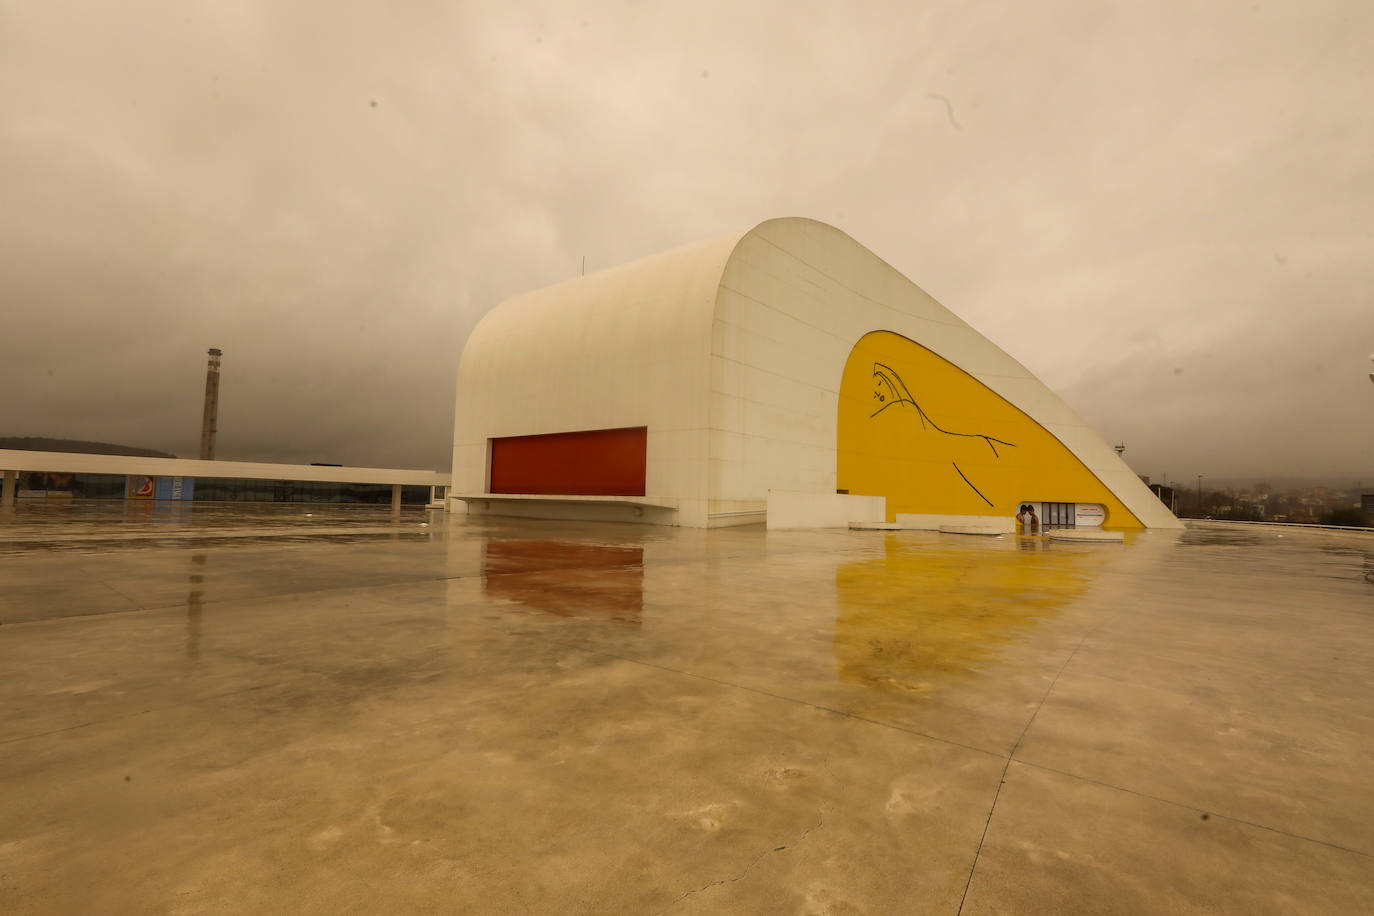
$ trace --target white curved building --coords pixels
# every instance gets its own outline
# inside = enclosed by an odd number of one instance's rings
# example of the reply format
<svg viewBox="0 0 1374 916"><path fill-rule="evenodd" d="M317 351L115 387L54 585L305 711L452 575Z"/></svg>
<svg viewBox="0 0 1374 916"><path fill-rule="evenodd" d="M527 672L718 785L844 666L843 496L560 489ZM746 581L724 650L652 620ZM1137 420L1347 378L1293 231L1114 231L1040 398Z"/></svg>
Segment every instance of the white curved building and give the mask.
<svg viewBox="0 0 1374 916"><path fill-rule="evenodd" d="M464 349L458 376L452 499L465 501L469 512L631 520L701 527L764 521L777 526L837 525L857 520L926 528L970 519L1003 526L1032 509L1041 521L1112 527L1179 527L1178 522L1110 447L1031 373L871 252L837 229L815 221L790 217L512 298L480 321Z"/></svg>

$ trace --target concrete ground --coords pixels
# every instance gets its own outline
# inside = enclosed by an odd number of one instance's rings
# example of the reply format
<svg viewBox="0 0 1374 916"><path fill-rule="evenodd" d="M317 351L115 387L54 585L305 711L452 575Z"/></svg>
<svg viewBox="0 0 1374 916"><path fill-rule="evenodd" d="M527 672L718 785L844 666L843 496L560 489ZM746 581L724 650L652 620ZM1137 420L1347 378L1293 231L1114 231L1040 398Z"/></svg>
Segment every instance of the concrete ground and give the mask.
<svg viewBox="0 0 1374 916"><path fill-rule="evenodd" d="M1134 535L1123 545L879 531L766 532L760 527L707 531L527 521L464 522L421 512L267 507L193 510L114 505L21 506L0 520L0 904L5 913L1219 913L1354 913L1374 911L1374 536L1216 527Z"/></svg>

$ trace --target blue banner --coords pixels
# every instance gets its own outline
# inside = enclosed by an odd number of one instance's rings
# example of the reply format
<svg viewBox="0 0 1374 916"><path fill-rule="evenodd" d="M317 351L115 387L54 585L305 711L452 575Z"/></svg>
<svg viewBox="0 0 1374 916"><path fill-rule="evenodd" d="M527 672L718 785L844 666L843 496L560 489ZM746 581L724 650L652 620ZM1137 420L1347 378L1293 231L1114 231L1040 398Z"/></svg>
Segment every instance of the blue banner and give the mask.
<svg viewBox="0 0 1374 916"><path fill-rule="evenodd" d="M174 476L161 476L156 478L155 499L160 500L193 500L195 478L190 477Z"/></svg>

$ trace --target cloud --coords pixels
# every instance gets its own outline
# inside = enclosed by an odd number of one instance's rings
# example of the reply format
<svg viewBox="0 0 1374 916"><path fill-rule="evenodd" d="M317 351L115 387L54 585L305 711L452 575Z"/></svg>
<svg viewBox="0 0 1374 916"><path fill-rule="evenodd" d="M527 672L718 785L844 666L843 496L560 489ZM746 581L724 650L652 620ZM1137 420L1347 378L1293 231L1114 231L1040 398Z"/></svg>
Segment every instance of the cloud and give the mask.
<svg viewBox="0 0 1374 916"><path fill-rule="evenodd" d="M1362 112L1373 87L1365 59L1374 13L1342 3L1258 9L1245 2L1190 10L1109 4L802 6L722 3L655 9L636 4L477 6L235 2L231 4L7 5L0 119L0 294L5 320L0 345L3 433L104 439L195 454L205 347L225 349L219 452L225 458L446 467L457 356L474 322L507 296L590 271L779 215L806 215L836 224L897 267L1059 389L1108 437L1128 438L1128 457L1186 472L1361 473L1374 453L1363 355L1374 348L1368 251L1374 228L1368 155L1374 128Z"/></svg>

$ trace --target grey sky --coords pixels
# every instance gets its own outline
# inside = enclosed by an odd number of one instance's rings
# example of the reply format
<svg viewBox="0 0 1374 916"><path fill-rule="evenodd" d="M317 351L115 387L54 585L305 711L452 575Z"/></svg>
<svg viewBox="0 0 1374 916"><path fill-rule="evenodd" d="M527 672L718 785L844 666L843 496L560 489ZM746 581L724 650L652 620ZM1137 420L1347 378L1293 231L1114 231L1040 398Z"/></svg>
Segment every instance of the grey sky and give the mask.
<svg viewBox="0 0 1374 916"><path fill-rule="evenodd" d="M810 216L834 224L883 257L1041 376L1147 475L1339 474L1374 482L1374 387L1365 376L1374 347L1374 75L1374 7L1359 2L1185 3L587 4L257 2L73 4L0 0L0 434L67 436L196 453L206 347L224 348L219 457L447 468L457 357L474 322L507 296L599 268L780 215Z"/></svg>

